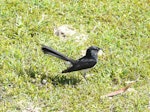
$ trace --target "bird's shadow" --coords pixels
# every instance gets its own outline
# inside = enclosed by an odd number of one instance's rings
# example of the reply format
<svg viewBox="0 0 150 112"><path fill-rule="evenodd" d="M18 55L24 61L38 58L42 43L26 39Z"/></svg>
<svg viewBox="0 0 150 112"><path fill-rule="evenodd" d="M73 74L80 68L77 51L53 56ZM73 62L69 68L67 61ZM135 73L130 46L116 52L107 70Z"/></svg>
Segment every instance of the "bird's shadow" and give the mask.
<svg viewBox="0 0 150 112"><path fill-rule="evenodd" d="M49 78L54 86L63 85L76 85L82 80L76 77L70 76L69 77L65 75L60 75L62 76L59 75L57 76L49 77Z"/></svg>
<svg viewBox="0 0 150 112"><path fill-rule="evenodd" d="M42 84L42 80L45 79L49 81L47 82L51 82L54 86L56 86L59 85L57 86L62 85L77 85L82 79L74 75L73 76L71 75L63 75L59 74L54 76L55 75L51 76L51 75L40 74L41 75L40 79ZM35 71L31 68L27 70L27 73L30 78L36 79L36 74L39 74L39 73Z"/></svg>

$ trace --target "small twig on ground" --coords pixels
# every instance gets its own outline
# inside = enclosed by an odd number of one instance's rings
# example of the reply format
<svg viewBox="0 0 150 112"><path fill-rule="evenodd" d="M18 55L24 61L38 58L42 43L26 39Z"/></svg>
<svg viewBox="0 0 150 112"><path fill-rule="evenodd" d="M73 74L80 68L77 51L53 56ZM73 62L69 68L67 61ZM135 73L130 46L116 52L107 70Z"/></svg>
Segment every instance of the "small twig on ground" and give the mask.
<svg viewBox="0 0 150 112"><path fill-rule="evenodd" d="M127 91L128 89L129 88L130 88L132 84L136 82L137 81L134 81L127 86L116 91L115 91L101 97L112 97L123 93Z"/></svg>

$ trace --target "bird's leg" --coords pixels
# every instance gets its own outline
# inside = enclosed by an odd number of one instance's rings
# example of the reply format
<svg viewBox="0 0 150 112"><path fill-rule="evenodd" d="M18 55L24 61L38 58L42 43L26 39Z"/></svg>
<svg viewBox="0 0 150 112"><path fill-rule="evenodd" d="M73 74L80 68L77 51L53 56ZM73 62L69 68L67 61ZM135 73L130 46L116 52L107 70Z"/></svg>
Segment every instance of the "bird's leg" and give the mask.
<svg viewBox="0 0 150 112"><path fill-rule="evenodd" d="M86 72L84 72L82 76L83 76L84 80L87 82L86 76Z"/></svg>
<svg viewBox="0 0 150 112"><path fill-rule="evenodd" d="M86 73L84 73L83 76L86 81Z"/></svg>
<svg viewBox="0 0 150 112"><path fill-rule="evenodd" d="M83 70L82 71L82 75L86 82L87 82L87 77L86 76L87 74L85 73L87 73L89 69L85 69Z"/></svg>

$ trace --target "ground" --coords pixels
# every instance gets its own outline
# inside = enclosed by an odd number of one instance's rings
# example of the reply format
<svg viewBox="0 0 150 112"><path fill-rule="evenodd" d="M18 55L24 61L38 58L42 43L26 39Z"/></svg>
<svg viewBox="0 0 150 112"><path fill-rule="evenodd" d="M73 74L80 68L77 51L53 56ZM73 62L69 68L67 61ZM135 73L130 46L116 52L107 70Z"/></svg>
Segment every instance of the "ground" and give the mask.
<svg viewBox="0 0 150 112"><path fill-rule="evenodd" d="M146 112L150 111L150 37L150 13L149 0L102 0L103 1L95 0L45 0L0 0L0 106L0 111L7 112L13 111L18 112L22 111L25 112L41 112L45 111L66 112L77 111L84 112L97 112L95 111L106 112L110 111L113 112ZM41 45L43 44L47 45L57 50L74 59L80 58L83 54L82 52L92 45L98 46L103 49L105 54L99 57L97 65L87 74L94 74L87 78L87 82L84 81L80 72L74 72L66 74L62 74L61 71L67 67L63 61L51 56L44 55L41 50ZM54 28L62 25L71 25L78 32L85 35L88 35L86 41L76 41L74 37L59 37L54 34ZM113 91L115 91L128 85L127 82L136 81L130 88L130 91L126 91L125 93L109 98L105 98L101 97Z"/></svg>

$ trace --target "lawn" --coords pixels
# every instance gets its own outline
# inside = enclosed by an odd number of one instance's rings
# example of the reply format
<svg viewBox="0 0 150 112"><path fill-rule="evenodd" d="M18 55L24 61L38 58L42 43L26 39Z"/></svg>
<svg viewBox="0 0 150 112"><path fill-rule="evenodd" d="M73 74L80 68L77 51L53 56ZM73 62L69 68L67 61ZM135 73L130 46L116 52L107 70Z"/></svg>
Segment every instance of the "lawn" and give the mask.
<svg viewBox="0 0 150 112"><path fill-rule="evenodd" d="M3 112L70 112L139 112L146 112L150 111L150 31L150 1L148 0L101 0L18 0L0 0L0 111ZM41 50L41 45L43 44L49 46L74 59L80 58L88 47L94 45L104 49L104 54L99 57L97 65L87 73L92 75L87 78L87 82L84 81L81 72L74 72L66 74L61 73L67 66L63 61L51 56L44 55ZM63 25L69 25L75 29L78 34L88 35L85 41L76 40L73 36L61 37L54 35L54 29ZM136 81L126 92L110 98L102 96L125 87L132 81Z"/></svg>

